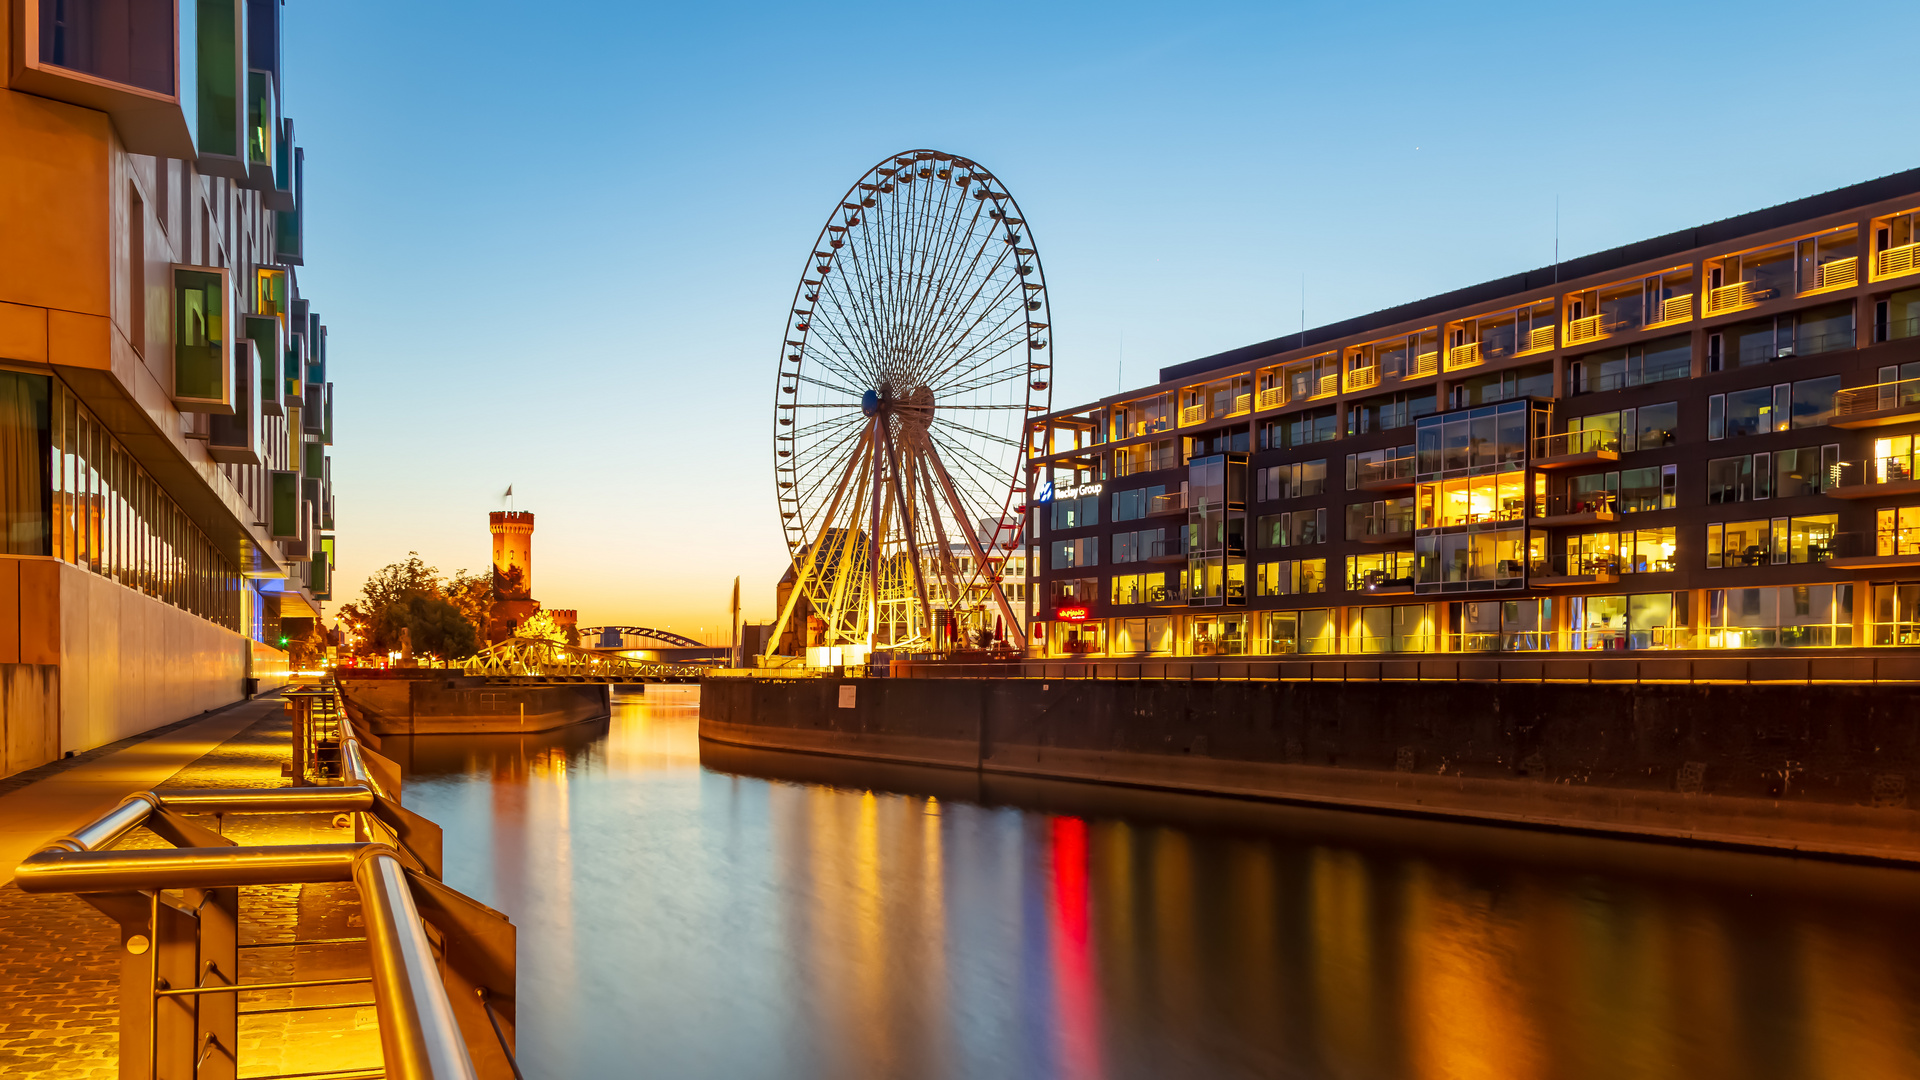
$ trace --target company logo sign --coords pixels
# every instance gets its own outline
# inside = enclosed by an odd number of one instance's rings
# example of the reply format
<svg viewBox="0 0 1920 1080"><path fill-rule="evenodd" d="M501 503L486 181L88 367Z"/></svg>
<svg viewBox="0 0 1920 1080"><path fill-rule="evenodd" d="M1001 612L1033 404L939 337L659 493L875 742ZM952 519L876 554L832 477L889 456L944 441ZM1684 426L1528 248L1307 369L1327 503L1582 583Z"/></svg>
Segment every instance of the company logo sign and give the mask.
<svg viewBox="0 0 1920 1080"><path fill-rule="evenodd" d="M1102 495L1104 488L1104 483L1091 483L1055 488L1051 481L1044 481L1033 501L1037 503L1047 503L1059 499L1073 499Z"/></svg>
<svg viewBox="0 0 1920 1080"><path fill-rule="evenodd" d="M1070 622L1084 622L1089 618L1090 608L1083 606L1066 606L1056 608L1054 614L1056 620Z"/></svg>

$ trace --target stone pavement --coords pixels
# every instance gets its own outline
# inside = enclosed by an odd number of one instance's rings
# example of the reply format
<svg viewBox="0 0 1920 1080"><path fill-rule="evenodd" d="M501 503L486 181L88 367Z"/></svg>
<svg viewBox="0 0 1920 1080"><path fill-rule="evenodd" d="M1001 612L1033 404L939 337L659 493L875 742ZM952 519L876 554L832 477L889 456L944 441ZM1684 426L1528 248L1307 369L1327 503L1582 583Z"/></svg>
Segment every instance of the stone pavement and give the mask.
<svg viewBox="0 0 1920 1080"><path fill-rule="evenodd" d="M117 1075L118 935L111 921L78 898L63 895L29 896L10 882L13 865L43 842L71 830L136 790L152 787L284 787L280 766L291 758L289 721L277 698L242 704L209 718L172 726L152 738L120 744L6 782L0 797L0 875L0 1018L0 1076L106 1079ZM368 984L245 993L240 1002L241 1077L380 1067L379 1035ZM362 976L368 970L357 898L350 885L287 885L243 889L241 911L241 982ZM352 836L323 816L250 816L205 821L242 845L349 841ZM165 847L157 837L137 829L116 847ZM21 839L34 827L42 829L32 840Z"/></svg>

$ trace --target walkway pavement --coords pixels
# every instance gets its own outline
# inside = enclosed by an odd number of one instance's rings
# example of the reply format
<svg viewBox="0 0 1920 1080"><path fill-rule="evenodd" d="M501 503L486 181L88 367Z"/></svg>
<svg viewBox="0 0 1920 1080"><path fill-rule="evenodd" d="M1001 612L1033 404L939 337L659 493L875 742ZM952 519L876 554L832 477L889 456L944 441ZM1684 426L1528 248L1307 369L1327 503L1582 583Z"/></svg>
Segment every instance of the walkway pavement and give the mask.
<svg viewBox="0 0 1920 1080"><path fill-rule="evenodd" d="M118 1074L119 933L108 919L73 895L25 895L10 881L17 862L47 840L69 832L133 792L156 787L279 787L286 783L279 769L291 756L289 722L277 697L250 702L0 781L0 939L0 1076L26 1075L64 1080L113 1080ZM242 890L240 980L247 982L364 974L367 963L358 906L350 885L286 885ZM252 1076L379 1065L378 1029L366 984L257 992L243 997L240 1033L243 1073ZM326 815L250 815L226 820L224 833L242 844L346 841ZM165 847L158 838L138 829L116 847Z"/></svg>
<svg viewBox="0 0 1920 1080"><path fill-rule="evenodd" d="M8 778L0 795L0 884L11 882L17 864L44 843L89 822L131 793L158 786L232 737L282 709L281 699L274 696L241 703L205 717L170 726L157 735L138 736Z"/></svg>

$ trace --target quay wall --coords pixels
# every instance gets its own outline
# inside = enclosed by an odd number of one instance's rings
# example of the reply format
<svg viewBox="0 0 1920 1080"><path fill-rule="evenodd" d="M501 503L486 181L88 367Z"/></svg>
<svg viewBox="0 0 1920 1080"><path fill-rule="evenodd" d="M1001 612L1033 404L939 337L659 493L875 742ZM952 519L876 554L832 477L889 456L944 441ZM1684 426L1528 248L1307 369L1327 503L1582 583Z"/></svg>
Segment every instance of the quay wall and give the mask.
<svg viewBox="0 0 1920 1080"><path fill-rule="evenodd" d="M1801 685L1477 683L976 679L753 680L720 678L702 682L701 737L736 745L1385 811L1753 848L1920 862L1920 792L1908 793L1920 779L1920 684Z"/></svg>
<svg viewBox="0 0 1920 1080"><path fill-rule="evenodd" d="M484 677L419 668L359 673L335 672L349 717L366 724L375 735L500 734L543 732L611 716L610 686L603 683L561 683L505 682Z"/></svg>

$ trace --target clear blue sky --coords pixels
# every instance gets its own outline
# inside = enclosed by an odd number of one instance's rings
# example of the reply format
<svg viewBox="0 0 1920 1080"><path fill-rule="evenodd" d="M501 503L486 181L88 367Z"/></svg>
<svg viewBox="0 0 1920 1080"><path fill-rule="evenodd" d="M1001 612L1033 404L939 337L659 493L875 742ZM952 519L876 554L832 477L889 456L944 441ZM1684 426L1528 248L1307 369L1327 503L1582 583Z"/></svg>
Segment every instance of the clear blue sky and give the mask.
<svg viewBox="0 0 1920 1080"><path fill-rule="evenodd" d="M445 570L486 565L485 516L511 482L519 509L536 511L535 594L550 606L579 608L583 622L631 621L716 632L737 573L748 618L769 618L784 553L773 497L771 397L787 305L817 231L847 185L881 156L922 145L968 155L994 170L1023 204L1052 295L1058 408L1115 391L1153 380L1158 367L1298 330L1302 274L1311 326L1551 262L1558 196L1561 255L1577 255L1920 165L1913 80L1867 66L1915 28L1912 3L1346 6L1083 4L454 4L292 0L288 7L286 107L308 152L307 294L326 319L339 403L335 465L343 601L370 571L415 549Z"/></svg>

